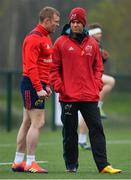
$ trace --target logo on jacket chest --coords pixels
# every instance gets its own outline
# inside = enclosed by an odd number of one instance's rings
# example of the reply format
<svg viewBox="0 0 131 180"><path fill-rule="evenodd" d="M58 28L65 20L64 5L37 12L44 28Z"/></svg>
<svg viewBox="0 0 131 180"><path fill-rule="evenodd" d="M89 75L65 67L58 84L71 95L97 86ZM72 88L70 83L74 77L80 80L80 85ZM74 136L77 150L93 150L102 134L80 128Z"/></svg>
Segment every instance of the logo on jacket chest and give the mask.
<svg viewBox="0 0 131 180"><path fill-rule="evenodd" d="M46 46L46 49L51 49L50 45L48 43Z"/></svg>
<svg viewBox="0 0 131 180"><path fill-rule="evenodd" d="M86 46L85 46L81 52L81 55L85 55L83 54L87 55L92 56L92 49L93 49L92 45L88 45ZM75 50L74 47L70 46L68 49L68 51L73 52Z"/></svg>
<svg viewBox="0 0 131 180"><path fill-rule="evenodd" d="M92 56L92 49L93 49L92 45L87 45L84 49L86 55Z"/></svg>
<svg viewBox="0 0 131 180"><path fill-rule="evenodd" d="M75 50L74 49L71 45L68 50L71 51Z"/></svg>
<svg viewBox="0 0 131 180"><path fill-rule="evenodd" d="M44 44L41 50L41 54L44 54L44 56L48 56L52 55L53 51L53 50L50 44Z"/></svg>

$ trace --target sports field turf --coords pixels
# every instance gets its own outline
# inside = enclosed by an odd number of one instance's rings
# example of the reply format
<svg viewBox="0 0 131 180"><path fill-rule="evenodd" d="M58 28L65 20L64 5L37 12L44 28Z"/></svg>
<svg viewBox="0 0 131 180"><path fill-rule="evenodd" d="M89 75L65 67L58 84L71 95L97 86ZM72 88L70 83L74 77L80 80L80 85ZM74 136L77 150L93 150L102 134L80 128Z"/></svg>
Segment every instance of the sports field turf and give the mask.
<svg viewBox="0 0 131 180"><path fill-rule="evenodd" d="M65 172L65 168L63 159L62 154L62 142L61 131L60 129L56 131L52 132L51 130L43 129L40 137L40 141L39 145L37 149L37 161L47 161L43 164L40 165L50 170L48 174L38 174L16 173L12 172L9 164L3 164L5 165L0 164L0 179L131 179L131 144L130 127L124 127L119 128L115 126L110 128L108 120L103 122L104 124L107 141L108 158L114 167L122 169L124 173L112 175L106 174L99 174L93 161L91 151L86 151L80 150L79 157L79 171L75 174L70 174ZM10 133L0 130L0 163L9 163L13 161L14 157L15 150L16 144L15 145L17 131L15 129Z"/></svg>
<svg viewBox="0 0 131 180"><path fill-rule="evenodd" d="M107 140L107 146L108 158L110 162L114 167L122 169L124 173L114 175L104 174L99 174L93 160L92 155L90 151L84 151L80 150L79 157L79 168L77 174L68 174L65 172L65 168L63 159L62 154L62 143L61 128L53 132L50 129L46 128L42 130L40 138L39 145L37 149L37 157L36 155L38 161L45 161L45 163L41 163L41 165L49 170L49 174L38 174L16 173L12 172L10 163L13 161L15 152L16 144L16 140L17 130L14 130L9 133L5 132L3 129L2 123L4 119L1 114L0 123L1 121L0 138L0 179L131 179L131 109L130 111L131 93L115 93L114 91L108 99L104 106L104 109L108 116L108 120L103 120L103 123ZM20 118L17 118L17 122L13 120L13 128L16 129L16 123L19 124ZM4 105L4 96L0 96L0 104ZM51 119L51 110L47 112L48 118L46 119ZM19 102L18 99L20 98L16 98L16 102L13 98L13 103L15 104ZM20 107L18 113L21 113L21 105ZM49 125L48 121L45 125ZM18 103L16 107L19 107Z"/></svg>

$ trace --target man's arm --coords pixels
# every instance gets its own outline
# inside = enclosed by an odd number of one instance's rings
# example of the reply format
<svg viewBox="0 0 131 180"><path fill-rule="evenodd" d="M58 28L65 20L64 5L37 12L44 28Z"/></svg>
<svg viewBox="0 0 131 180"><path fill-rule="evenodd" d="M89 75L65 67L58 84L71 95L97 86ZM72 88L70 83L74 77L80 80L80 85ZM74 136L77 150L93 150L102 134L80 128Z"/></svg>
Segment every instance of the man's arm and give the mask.
<svg viewBox="0 0 131 180"><path fill-rule="evenodd" d="M100 50L97 44L96 46L96 50L95 61L93 65L94 74L96 82L100 91L102 90L103 84L101 77L102 77L104 69L103 68L103 64L101 55Z"/></svg>
<svg viewBox="0 0 131 180"><path fill-rule="evenodd" d="M31 37L33 38L29 40L31 41L28 41L24 47L24 56L26 57L24 57L26 61L26 68L28 69L29 77L37 93L37 95L38 95L40 99L45 99L48 95L48 93L44 90L40 81L38 69L37 63L40 51L40 49L38 39L37 39L33 37Z"/></svg>
<svg viewBox="0 0 131 180"><path fill-rule="evenodd" d="M38 44L38 39L33 37L31 38L33 39L28 39L30 40L26 43L25 47L24 54L25 57L24 57L26 61L26 68L28 69L29 77L33 85L33 87L37 90L35 91L39 91L43 89L42 86L41 82L40 81L38 69L37 63L40 51L39 42Z"/></svg>
<svg viewBox="0 0 131 180"><path fill-rule="evenodd" d="M63 87L62 76L62 60L60 51L58 47L58 46L57 42L54 46L53 57L53 61L51 69L50 80L50 82L53 87L55 91L60 93L61 92Z"/></svg>
<svg viewBox="0 0 131 180"><path fill-rule="evenodd" d="M103 62L104 63L108 60L109 56L109 52L106 50L102 48L100 52L101 52L101 54Z"/></svg>

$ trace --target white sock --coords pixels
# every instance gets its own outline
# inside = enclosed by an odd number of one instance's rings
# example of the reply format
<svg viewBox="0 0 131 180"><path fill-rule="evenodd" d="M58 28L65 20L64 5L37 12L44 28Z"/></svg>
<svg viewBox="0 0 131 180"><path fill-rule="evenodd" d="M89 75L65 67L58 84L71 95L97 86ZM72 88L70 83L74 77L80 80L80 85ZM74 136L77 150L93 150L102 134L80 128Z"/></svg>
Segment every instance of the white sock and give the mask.
<svg viewBox="0 0 131 180"><path fill-rule="evenodd" d="M14 161L17 165L17 163L21 163L24 159L24 155L26 155L24 153L16 152Z"/></svg>
<svg viewBox="0 0 131 180"><path fill-rule="evenodd" d="M87 139L87 135L85 134L79 134L79 143L82 143L80 144L85 143L86 143Z"/></svg>
<svg viewBox="0 0 131 180"><path fill-rule="evenodd" d="M101 108L102 108L103 104L103 101L99 101L98 103L98 107Z"/></svg>
<svg viewBox="0 0 131 180"><path fill-rule="evenodd" d="M30 166L31 165L34 160L35 162L35 155L27 155L26 164L28 166Z"/></svg>

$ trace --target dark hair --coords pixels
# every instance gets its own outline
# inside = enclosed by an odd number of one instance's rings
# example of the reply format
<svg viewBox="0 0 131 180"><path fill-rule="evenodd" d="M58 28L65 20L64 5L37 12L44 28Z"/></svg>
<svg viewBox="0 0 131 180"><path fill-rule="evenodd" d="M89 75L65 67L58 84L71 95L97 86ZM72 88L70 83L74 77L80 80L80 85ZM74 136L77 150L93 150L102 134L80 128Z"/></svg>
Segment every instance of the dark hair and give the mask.
<svg viewBox="0 0 131 180"><path fill-rule="evenodd" d="M102 29L102 26L98 23L93 23L88 25L88 29L93 29L98 28Z"/></svg>
<svg viewBox="0 0 131 180"><path fill-rule="evenodd" d="M45 7L40 11L39 16L39 21L40 23L43 22L44 19L47 18L51 19L55 13L56 14L59 16L60 16L59 10L58 12L55 8L46 6L47 7Z"/></svg>

